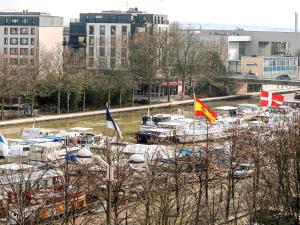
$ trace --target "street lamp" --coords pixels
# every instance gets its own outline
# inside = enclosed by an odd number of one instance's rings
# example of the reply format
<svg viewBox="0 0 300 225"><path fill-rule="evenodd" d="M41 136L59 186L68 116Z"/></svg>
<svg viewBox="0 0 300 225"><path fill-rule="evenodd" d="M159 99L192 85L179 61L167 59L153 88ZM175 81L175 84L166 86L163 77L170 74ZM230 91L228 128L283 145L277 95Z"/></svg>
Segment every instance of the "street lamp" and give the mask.
<svg viewBox="0 0 300 225"><path fill-rule="evenodd" d="M126 91L126 90L122 88L120 91L120 97L119 101L120 105L120 109L122 106L122 93L123 95Z"/></svg>

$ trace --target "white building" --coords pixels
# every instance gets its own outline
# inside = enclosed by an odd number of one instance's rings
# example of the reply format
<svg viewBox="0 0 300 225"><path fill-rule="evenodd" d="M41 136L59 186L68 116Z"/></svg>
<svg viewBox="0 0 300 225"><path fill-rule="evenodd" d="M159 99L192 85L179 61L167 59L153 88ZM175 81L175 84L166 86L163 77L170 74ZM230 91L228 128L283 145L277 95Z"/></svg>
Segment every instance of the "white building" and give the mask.
<svg viewBox="0 0 300 225"><path fill-rule="evenodd" d="M29 63L34 63L34 56L38 57L39 51L43 49L48 50L55 48L58 45L62 45L63 39L63 17L52 16L46 13L22 11L24 12L0 12L0 52L8 57L10 65L25 65Z"/></svg>
<svg viewBox="0 0 300 225"><path fill-rule="evenodd" d="M140 33L147 33L151 34L155 32L161 32L169 28L169 22L167 19L167 15L151 14L140 11L136 8L132 8L127 11L103 11L100 13L81 13L79 20L70 23L70 34L68 46L72 48L85 48L86 56L86 61L88 69L125 69L128 59L128 41L130 37L134 37L135 34Z"/></svg>
<svg viewBox="0 0 300 225"><path fill-rule="evenodd" d="M131 23L86 23L87 37L86 49L87 61L87 65L91 68L96 67L101 69L112 68L124 68L127 62L128 48L128 40L130 33L131 27Z"/></svg>

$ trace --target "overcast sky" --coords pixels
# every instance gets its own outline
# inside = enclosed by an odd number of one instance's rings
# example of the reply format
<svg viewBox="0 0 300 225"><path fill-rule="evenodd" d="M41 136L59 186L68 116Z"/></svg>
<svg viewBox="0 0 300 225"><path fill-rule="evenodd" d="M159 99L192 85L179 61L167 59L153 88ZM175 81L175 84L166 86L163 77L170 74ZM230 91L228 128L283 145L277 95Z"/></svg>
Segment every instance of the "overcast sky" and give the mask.
<svg viewBox="0 0 300 225"><path fill-rule="evenodd" d="M0 6L1 10L15 10L19 11L25 9L32 11L37 11L48 12L53 15L63 16L66 24L70 18L78 18L80 12L100 12L103 10L124 10L128 7L137 7L141 10L151 13L161 13L169 15L169 21L225 24L256 25L260 26L290 28L294 28L294 15L295 11L300 11L300 0L287 0L283 1L273 0L252 0L248 1L238 0L126 0L38 0L0 0Z"/></svg>

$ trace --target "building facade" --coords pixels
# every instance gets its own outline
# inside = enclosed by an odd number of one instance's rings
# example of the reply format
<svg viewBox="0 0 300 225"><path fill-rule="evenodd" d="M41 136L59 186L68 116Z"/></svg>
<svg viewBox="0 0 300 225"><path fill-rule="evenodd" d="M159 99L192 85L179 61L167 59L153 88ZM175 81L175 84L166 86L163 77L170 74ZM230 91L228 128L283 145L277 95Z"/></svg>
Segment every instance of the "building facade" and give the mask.
<svg viewBox="0 0 300 225"><path fill-rule="evenodd" d="M277 56L296 56L300 48L300 33L294 32L259 31L233 30L203 30L199 29L201 30L196 30L199 34L200 37L207 45L217 49L220 53L227 64L228 70L232 73L241 73L241 57L246 56L262 56L266 57ZM267 62L269 60L266 58Z"/></svg>
<svg viewBox="0 0 300 225"><path fill-rule="evenodd" d="M242 56L241 59L241 73L245 74L250 72L252 73L256 73L259 77L260 78L268 78L273 79L280 75L285 74L289 75L292 78L297 78L298 76L298 57L296 56Z"/></svg>
<svg viewBox="0 0 300 225"><path fill-rule="evenodd" d="M79 20L70 22L70 34L68 46L72 48L85 48L86 56L86 64L89 69L93 69L97 68L102 69L121 69L127 66L128 44L129 38L138 33L147 33L152 34L155 32L159 32L168 29L168 21L166 15L151 14L139 11L136 7L125 12L119 11L104 11L100 13L81 13Z"/></svg>
<svg viewBox="0 0 300 225"><path fill-rule="evenodd" d="M26 65L30 63L33 64L41 49L50 50L62 44L63 38L63 17L52 16L45 13L24 11L22 12L0 12L0 52L6 56L9 60L9 63L13 65Z"/></svg>

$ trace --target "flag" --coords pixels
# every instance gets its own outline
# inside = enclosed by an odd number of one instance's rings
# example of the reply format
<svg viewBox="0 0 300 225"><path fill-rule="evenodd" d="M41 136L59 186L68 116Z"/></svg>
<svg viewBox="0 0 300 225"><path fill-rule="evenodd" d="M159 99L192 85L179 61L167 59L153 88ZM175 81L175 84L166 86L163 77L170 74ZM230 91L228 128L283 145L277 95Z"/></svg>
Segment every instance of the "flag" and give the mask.
<svg viewBox="0 0 300 225"><path fill-rule="evenodd" d="M0 133L0 156L1 156L3 157L7 155L9 151L8 147L8 143L4 136Z"/></svg>
<svg viewBox="0 0 300 225"><path fill-rule="evenodd" d="M260 102L260 106L263 107L278 107L282 105L284 101L284 96L279 94L273 94L269 92L265 91L261 91Z"/></svg>
<svg viewBox="0 0 300 225"><path fill-rule="evenodd" d="M111 115L110 110L109 112L108 104L106 104L106 124L107 128L114 129L121 140L123 140L123 139L120 129L116 123L115 122Z"/></svg>
<svg viewBox="0 0 300 225"><path fill-rule="evenodd" d="M214 123L216 119L217 115L218 116L216 112L213 111L208 107L199 99L196 96L194 99L194 110L195 116L203 116L207 118L210 122L210 123Z"/></svg>

